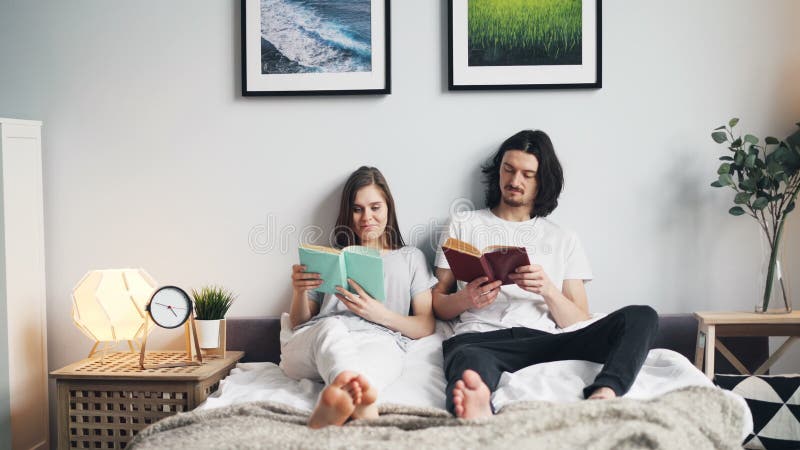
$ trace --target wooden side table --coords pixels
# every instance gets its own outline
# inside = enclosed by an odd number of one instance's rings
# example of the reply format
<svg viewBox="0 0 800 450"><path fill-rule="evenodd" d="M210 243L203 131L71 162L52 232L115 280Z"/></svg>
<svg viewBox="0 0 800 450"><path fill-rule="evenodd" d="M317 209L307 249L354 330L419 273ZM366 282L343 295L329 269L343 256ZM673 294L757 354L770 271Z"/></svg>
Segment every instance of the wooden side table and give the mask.
<svg viewBox="0 0 800 450"><path fill-rule="evenodd" d="M212 359L200 366L191 366L140 370L138 353L117 352L82 360L50 373L51 378L56 378L57 394L58 449L87 448L124 449L135 434L148 425L168 416L192 410L218 388L219 383L245 354L240 351L227 351L225 358ZM156 351L147 353L147 358L161 363L182 361L185 357L185 352Z"/></svg>
<svg viewBox="0 0 800 450"><path fill-rule="evenodd" d="M773 365L800 336L800 312L795 311L787 314L766 314L742 312L696 312L695 316L698 321L698 331L695 364L698 369L703 370L703 364L705 359L705 374L710 378L714 378L714 357L716 348L741 374L749 374L748 370L718 338L733 336L788 336L787 340L753 373L761 376Z"/></svg>

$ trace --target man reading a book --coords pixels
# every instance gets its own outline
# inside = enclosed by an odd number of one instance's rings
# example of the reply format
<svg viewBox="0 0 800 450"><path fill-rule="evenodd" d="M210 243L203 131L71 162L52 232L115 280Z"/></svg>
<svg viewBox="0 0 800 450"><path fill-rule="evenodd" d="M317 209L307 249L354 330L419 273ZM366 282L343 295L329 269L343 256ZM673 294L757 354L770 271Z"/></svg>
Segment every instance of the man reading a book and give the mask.
<svg viewBox="0 0 800 450"><path fill-rule="evenodd" d="M586 360L604 364L596 379L582 391L585 399L607 399L623 395L629 390L646 357L657 330L657 314L650 306L628 306L600 318L591 316L584 284L592 278L591 268L578 237L546 218L556 207L563 184L562 169L549 138L544 132L524 130L507 139L484 169L487 209L456 213L451 217L449 228L442 237L442 243L450 239L463 241L478 249L499 245L525 248L530 264L517 267L503 280L492 281L486 275L470 280L457 280L443 249L438 249L435 263L438 283L433 292L433 308L438 317L445 320L456 319L454 336L443 343L444 367L447 383L447 409L460 418L486 417L493 414L490 397L497 386L502 372L513 372L534 364L562 360Z"/></svg>

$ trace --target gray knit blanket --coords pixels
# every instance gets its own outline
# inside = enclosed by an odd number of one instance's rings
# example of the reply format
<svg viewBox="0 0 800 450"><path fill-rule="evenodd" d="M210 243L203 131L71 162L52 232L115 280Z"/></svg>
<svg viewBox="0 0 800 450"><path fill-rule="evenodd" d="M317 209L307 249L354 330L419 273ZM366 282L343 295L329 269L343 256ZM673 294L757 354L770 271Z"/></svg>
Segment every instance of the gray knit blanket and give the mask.
<svg viewBox="0 0 800 450"><path fill-rule="evenodd" d="M706 387L691 387L674 391L649 401L622 399L568 403L526 402L509 405L489 419L457 420L443 410L381 404L379 419L353 421L343 426L312 430L306 427L307 413L274 402L255 402L196 412L183 413L162 420L141 431L128 447L136 450L182 448L232 449L238 448L317 449L412 449L461 450L469 448L516 450L532 448L553 449L741 449L739 436L743 426L742 407L718 390Z"/></svg>

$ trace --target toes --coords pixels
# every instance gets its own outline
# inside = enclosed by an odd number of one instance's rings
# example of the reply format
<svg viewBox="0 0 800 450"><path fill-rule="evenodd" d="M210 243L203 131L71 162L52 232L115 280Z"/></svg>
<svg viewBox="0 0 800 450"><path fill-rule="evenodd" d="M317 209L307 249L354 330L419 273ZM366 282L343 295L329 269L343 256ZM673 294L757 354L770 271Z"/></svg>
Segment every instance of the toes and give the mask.
<svg viewBox="0 0 800 450"><path fill-rule="evenodd" d="M352 398L354 402L357 402L357 398L358 394L357 387L351 382L342 387L341 389L345 392Z"/></svg>
<svg viewBox="0 0 800 450"><path fill-rule="evenodd" d="M369 382L365 376L359 375L354 381L359 385L361 394L361 404L368 405L373 403L377 400L378 392L375 387L371 386Z"/></svg>
<svg viewBox="0 0 800 450"><path fill-rule="evenodd" d="M470 369L464 371L462 378L463 382L468 388L473 390L477 389L483 385L483 381L478 373Z"/></svg>
<svg viewBox="0 0 800 450"><path fill-rule="evenodd" d="M353 403L357 405L361 402L361 398L362 394L360 385L353 380L345 385L342 389L353 399Z"/></svg>
<svg viewBox="0 0 800 450"><path fill-rule="evenodd" d="M464 398L464 394L462 391L458 390L454 390L452 399L453 403L456 408L462 408L463 410Z"/></svg>
<svg viewBox="0 0 800 450"><path fill-rule="evenodd" d="M369 383L367 379L367 378L362 375L358 375L355 379L354 381L358 384L360 385L360 390L361 388L362 393L366 394L371 392L373 389Z"/></svg>
<svg viewBox="0 0 800 450"><path fill-rule="evenodd" d="M365 390L369 390L370 385L366 378L362 375L357 375L356 380Z"/></svg>
<svg viewBox="0 0 800 450"><path fill-rule="evenodd" d="M359 374L355 372L349 371L343 371L337 375L334 379L331 385L342 386L346 384L351 382L359 376Z"/></svg>

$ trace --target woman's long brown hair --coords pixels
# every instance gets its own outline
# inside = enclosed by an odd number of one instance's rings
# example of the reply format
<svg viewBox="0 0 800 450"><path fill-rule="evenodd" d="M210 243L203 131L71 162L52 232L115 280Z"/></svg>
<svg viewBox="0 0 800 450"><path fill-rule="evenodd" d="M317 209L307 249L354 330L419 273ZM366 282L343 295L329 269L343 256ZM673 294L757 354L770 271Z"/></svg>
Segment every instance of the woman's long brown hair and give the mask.
<svg viewBox="0 0 800 450"><path fill-rule="evenodd" d="M370 185L376 185L383 193L388 208L387 223L383 237L385 246L391 249L398 249L405 245L399 230L394 201L387 182L381 172L375 167L362 166L351 174L344 185L341 198L339 212L334 230L334 243L336 247L341 248L351 245L361 245L360 238L354 233L353 210L356 193L361 189Z"/></svg>

